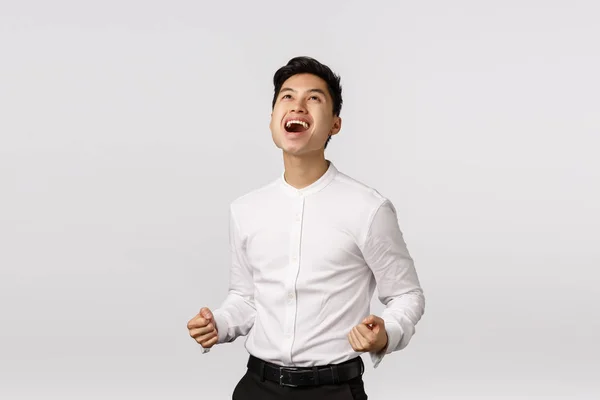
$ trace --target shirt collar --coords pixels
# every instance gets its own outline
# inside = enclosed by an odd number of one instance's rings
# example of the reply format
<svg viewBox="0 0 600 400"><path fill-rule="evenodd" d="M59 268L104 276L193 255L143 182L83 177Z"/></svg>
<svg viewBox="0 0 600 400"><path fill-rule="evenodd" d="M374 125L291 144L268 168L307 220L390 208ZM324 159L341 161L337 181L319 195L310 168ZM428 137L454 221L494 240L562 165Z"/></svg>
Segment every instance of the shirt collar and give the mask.
<svg viewBox="0 0 600 400"><path fill-rule="evenodd" d="M325 173L317 180L308 186L300 189L295 188L286 182L284 174L285 174L285 170L281 175L280 180L281 185L286 193L292 196L307 196L318 192L324 188L333 181L338 172L338 171L334 165L331 161L327 160L329 165Z"/></svg>

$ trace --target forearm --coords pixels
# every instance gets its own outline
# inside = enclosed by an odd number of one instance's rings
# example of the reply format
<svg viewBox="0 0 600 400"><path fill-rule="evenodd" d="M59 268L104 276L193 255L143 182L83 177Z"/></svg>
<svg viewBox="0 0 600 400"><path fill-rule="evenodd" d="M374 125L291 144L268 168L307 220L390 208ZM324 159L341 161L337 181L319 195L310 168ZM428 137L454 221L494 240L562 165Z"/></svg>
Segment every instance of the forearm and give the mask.
<svg viewBox="0 0 600 400"><path fill-rule="evenodd" d="M392 299L387 302L386 307L382 313L382 319L384 320L388 337L388 343L385 350L388 354L394 351L400 350L406 347L409 343L415 332L415 328L424 313L425 301L423 292L419 287Z"/></svg>
<svg viewBox="0 0 600 400"><path fill-rule="evenodd" d="M213 313L218 334L218 343L233 342L237 337L247 335L253 325L255 320L256 310L254 304L253 299L242 295L241 293L231 290L222 305L217 309Z"/></svg>

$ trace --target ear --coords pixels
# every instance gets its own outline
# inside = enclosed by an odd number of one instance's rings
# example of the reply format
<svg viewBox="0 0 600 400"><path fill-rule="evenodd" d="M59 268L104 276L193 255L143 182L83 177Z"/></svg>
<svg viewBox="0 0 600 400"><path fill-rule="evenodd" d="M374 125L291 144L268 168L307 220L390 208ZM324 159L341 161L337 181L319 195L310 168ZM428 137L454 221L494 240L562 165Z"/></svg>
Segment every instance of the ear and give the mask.
<svg viewBox="0 0 600 400"><path fill-rule="evenodd" d="M342 124L342 120L338 115L335 119L330 132L330 136L332 136L338 133L341 129Z"/></svg>

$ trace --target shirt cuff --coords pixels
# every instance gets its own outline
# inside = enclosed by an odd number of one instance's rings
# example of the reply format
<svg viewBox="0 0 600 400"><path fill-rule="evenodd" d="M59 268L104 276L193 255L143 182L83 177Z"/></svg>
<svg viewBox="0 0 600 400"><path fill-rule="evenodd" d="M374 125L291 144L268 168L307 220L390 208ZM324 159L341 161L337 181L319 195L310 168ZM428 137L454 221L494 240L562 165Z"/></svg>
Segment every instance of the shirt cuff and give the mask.
<svg viewBox="0 0 600 400"><path fill-rule="evenodd" d="M400 342L403 334L401 326L397 322L393 321L388 321L384 320L385 324L385 327L388 339L386 347L377 353L370 353L371 358L374 368L378 368L377 367L383 359L385 355L392 353L396 349Z"/></svg>
<svg viewBox="0 0 600 400"><path fill-rule="evenodd" d="M224 343L228 341L227 337L227 333L229 328L229 324L225 314L218 310L215 310L213 313L214 322L217 330L218 336L217 344Z"/></svg>

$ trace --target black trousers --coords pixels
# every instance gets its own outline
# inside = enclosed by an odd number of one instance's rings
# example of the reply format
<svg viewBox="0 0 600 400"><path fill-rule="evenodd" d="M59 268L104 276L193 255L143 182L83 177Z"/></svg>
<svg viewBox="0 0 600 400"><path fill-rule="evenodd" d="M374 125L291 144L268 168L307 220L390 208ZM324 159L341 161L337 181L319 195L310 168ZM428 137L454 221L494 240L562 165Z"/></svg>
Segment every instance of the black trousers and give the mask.
<svg viewBox="0 0 600 400"><path fill-rule="evenodd" d="M259 375L248 370L235 387L231 400L337 400L367 400L368 396L365 392L362 376L359 376L349 381L337 384L301 387L280 386L278 383L266 380L262 380Z"/></svg>

